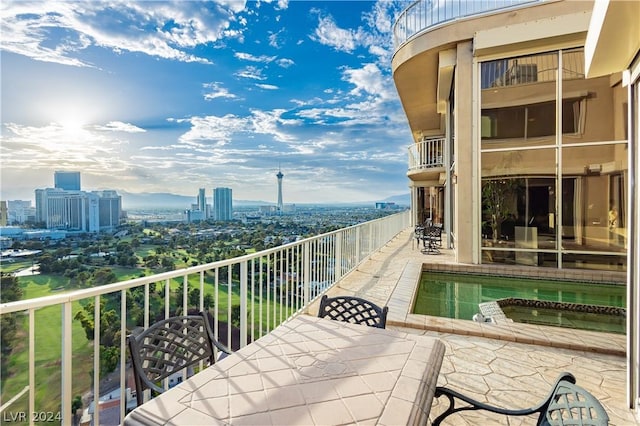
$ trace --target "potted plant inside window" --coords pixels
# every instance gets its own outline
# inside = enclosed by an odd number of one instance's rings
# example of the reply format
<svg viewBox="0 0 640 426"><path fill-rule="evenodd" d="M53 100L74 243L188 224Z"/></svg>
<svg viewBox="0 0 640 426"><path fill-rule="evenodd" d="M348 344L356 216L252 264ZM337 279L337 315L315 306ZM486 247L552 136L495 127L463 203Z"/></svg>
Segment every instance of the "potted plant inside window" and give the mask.
<svg viewBox="0 0 640 426"><path fill-rule="evenodd" d="M517 193L520 187L520 179L514 178L485 179L482 183L483 219L483 224L488 224L491 229L491 240L494 245L498 243L499 238L501 234L500 229L502 222L506 219L516 214L516 205L515 201Z"/></svg>

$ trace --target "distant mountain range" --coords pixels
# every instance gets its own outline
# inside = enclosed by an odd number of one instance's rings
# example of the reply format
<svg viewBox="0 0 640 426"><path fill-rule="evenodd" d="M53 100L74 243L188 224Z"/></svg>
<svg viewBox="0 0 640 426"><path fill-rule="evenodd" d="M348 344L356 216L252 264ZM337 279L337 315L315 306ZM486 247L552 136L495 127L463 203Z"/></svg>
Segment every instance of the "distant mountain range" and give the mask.
<svg viewBox="0 0 640 426"><path fill-rule="evenodd" d="M124 210L153 208L154 209L189 209L192 204L196 203L196 197L179 195L168 193L132 193L118 189L118 193L122 196L122 206ZM353 204L362 205L371 204L372 206L377 202L392 202L402 206L410 206L410 194L403 194L392 196L382 200L377 200L369 202L347 203L326 203L329 204L342 205ZM233 199L234 206L252 206L271 205L275 203L258 200L239 200ZM306 203L295 203L303 206Z"/></svg>
<svg viewBox="0 0 640 426"><path fill-rule="evenodd" d="M393 202L401 206L407 206L407 207L411 205L411 197L409 193L405 193L407 194L402 194L389 197L381 201L384 202Z"/></svg>

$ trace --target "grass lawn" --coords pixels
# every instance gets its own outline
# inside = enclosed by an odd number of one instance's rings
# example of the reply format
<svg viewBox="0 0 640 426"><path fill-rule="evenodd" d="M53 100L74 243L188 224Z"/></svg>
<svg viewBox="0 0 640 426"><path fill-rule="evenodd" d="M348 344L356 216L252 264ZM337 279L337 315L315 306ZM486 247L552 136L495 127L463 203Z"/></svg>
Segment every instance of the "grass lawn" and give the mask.
<svg viewBox="0 0 640 426"><path fill-rule="evenodd" d="M21 261L9 262L2 262L0 265L0 271L6 273L12 273L28 268L32 266L32 260L19 260Z"/></svg>

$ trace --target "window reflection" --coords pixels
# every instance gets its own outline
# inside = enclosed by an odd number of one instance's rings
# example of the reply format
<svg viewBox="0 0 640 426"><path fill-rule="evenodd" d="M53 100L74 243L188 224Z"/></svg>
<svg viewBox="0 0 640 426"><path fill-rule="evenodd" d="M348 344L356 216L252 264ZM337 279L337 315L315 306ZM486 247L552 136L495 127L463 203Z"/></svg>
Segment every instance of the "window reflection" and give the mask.
<svg viewBox="0 0 640 426"><path fill-rule="evenodd" d="M624 97L618 84L612 86L609 77L584 79L584 56L582 48L563 52L556 52L490 61L481 64L481 103L480 122L481 132L482 262L527 264L540 266L609 269L626 268L626 263L620 261L627 247L626 221L627 154L624 133ZM562 93L562 100L557 99L556 93ZM562 81L555 81L558 75L562 76Z"/></svg>

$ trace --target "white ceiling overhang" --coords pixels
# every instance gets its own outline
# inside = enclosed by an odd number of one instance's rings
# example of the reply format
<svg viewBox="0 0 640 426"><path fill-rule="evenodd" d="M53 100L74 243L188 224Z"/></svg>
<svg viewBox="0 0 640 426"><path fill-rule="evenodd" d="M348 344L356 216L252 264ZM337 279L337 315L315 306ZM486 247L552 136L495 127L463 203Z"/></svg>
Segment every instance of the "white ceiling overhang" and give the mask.
<svg viewBox="0 0 640 426"><path fill-rule="evenodd" d="M547 47L562 48L573 47L584 42L584 37L589 27L591 13L584 11L577 13L569 14L546 18L533 21L493 28L476 32L474 38L474 53L475 57L482 56L500 55L503 51L508 51L511 55L515 53L524 54L534 51L542 45Z"/></svg>
<svg viewBox="0 0 640 426"><path fill-rule="evenodd" d="M594 7L585 44L585 51L586 73L588 78L606 75L626 70L640 50L640 0L595 0Z"/></svg>

